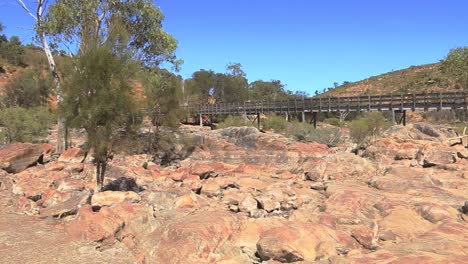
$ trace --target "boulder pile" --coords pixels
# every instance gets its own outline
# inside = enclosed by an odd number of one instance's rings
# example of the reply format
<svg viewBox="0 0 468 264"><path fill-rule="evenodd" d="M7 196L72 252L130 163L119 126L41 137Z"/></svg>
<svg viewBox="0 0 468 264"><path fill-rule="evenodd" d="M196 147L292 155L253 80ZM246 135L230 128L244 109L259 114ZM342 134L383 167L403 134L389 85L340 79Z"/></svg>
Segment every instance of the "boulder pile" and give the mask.
<svg viewBox="0 0 468 264"><path fill-rule="evenodd" d="M230 128L211 131L191 128L184 131L201 140L189 156L177 166L163 166L153 163L150 155L118 155L109 163L104 191L95 192L95 170L89 154L78 148L70 149L57 158L50 158L50 146L21 143L5 146L0 151L0 203L4 208L0 216L13 212L28 215L31 221L50 224L72 243L94 243L98 255L127 252L130 259L121 263L417 263L468 263L468 163L465 146L448 140L456 135L449 129L419 123L409 127L394 126L382 137L357 154L320 144L299 142L271 132L262 133L252 127ZM13 225L17 230L0 229L0 237L11 232L21 232L21 221ZM68 261L80 262L80 252L75 258ZM68 252L56 252L57 256Z"/></svg>

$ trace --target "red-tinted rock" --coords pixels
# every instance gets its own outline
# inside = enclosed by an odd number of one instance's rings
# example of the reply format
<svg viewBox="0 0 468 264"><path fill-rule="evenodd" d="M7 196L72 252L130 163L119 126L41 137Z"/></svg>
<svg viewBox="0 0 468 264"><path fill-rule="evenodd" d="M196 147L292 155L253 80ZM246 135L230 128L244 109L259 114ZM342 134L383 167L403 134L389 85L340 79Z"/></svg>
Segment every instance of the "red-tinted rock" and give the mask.
<svg viewBox="0 0 468 264"><path fill-rule="evenodd" d="M148 248L146 260L150 263L212 263L216 262L216 254L211 253L222 250L228 241L233 238L235 234L242 224L241 219L236 215L232 213L219 211L202 211L181 217L178 217L168 221L154 231L147 239L143 245Z"/></svg>
<svg viewBox="0 0 468 264"><path fill-rule="evenodd" d="M109 206L127 201L127 202L136 203L140 201L141 197L136 193L131 191L127 192L115 191L105 191L103 192L99 192L93 195L91 200L91 204L94 206Z"/></svg>
<svg viewBox="0 0 468 264"><path fill-rule="evenodd" d="M7 145L0 149L0 163L4 165L0 166L5 170L10 173L17 173L22 171L34 164L38 161L42 154L42 150L40 146L29 143L16 143Z"/></svg>
<svg viewBox="0 0 468 264"><path fill-rule="evenodd" d="M81 206L88 203L90 198L91 194L87 189L83 191L74 193L71 198L61 203L56 204L40 210L40 217L57 216L59 217L67 215L75 214Z"/></svg>
<svg viewBox="0 0 468 264"><path fill-rule="evenodd" d="M99 212L93 212L91 205L84 205L78 212L77 219L73 220L70 224L66 226L66 230L73 238L78 240L101 241L108 239L114 239L114 237L122 228L124 224L124 220L110 209L106 207L102 208Z"/></svg>
<svg viewBox="0 0 468 264"><path fill-rule="evenodd" d="M72 162L79 163L83 162L86 157L86 152L79 148L69 148L71 149L67 149L64 153L63 152L60 156L58 160L60 161L67 162Z"/></svg>
<svg viewBox="0 0 468 264"><path fill-rule="evenodd" d="M352 235L364 248L369 249L371 250L376 248L376 240L374 240L374 236L373 231L372 229L366 226L361 226L357 227L352 230Z"/></svg>

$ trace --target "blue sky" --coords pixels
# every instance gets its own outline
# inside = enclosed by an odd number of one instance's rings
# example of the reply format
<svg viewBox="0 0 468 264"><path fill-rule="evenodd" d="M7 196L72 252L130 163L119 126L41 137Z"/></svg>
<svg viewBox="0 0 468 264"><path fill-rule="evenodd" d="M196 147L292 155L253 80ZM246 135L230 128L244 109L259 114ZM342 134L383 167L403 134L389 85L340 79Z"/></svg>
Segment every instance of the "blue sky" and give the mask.
<svg viewBox="0 0 468 264"><path fill-rule="evenodd" d="M179 74L186 78L199 69L211 69L218 72L224 72L225 66L232 61L242 63L249 81L277 79L285 83L290 90L304 90L312 94L316 90L332 86L333 82L356 81L378 74L415 65L437 62L445 56L452 47L468 46L468 14L468 0L372 0L331 0L327 1L299 0L280 1L276 0L200 0L196 1L184 0L160 0L155 2L163 11L166 17L164 24L165 30L174 35L179 42L178 56L185 61ZM31 36L32 20L16 5L14 0L0 0L0 21L7 27L5 31L7 35L17 34L25 41L30 41Z"/></svg>

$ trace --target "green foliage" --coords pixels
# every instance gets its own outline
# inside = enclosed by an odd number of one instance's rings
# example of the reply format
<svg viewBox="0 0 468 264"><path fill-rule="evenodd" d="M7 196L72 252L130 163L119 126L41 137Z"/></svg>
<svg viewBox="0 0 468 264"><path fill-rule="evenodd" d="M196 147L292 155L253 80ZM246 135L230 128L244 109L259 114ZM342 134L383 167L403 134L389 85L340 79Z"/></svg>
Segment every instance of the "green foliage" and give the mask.
<svg viewBox="0 0 468 264"><path fill-rule="evenodd" d="M242 102L248 98L248 82L242 69L242 65L237 63L233 64L229 64L226 69L226 73L216 73L212 71L202 70L193 73L192 77L185 82L185 92L184 97L185 101L189 101L191 103L207 103L209 98L213 97L219 102Z"/></svg>
<svg viewBox="0 0 468 264"><path fill-rule="evenodd" d="M286 92L283 84L278 80L273 80L268 82L264 81L256 81L250 84L249 90L250 92L249 98L253 100L270 100L270 101L290 99L292 96Z"/></svg>
<svg viewBox="0 0 468 264"><path fill-rule="evenodd" d="M288 121L282 116L278 116L274 115L262 120L263 127L265 130L269 130L271 129L278 133L285 132L288 126Z"/></svg>
<svg viewBox="0 0 468 264"><path fill-rule="evenodd" d="M53 115L44 107L39 107L28 109L16 107L0 109L0 124L1 128L0 139L1 143L22 142L36 142L47 135L49 127L52 125Z"/></svg>
<svg viewBox="0 0 468 264"><path fill-rule="evenodd" d="M144 90L146 99L147 111L151 113L153 124L158 125L162 125L174 128L179 127L179 121L183 114L183 109L179 108L182 98L182 87L183 83L182 78L164 69L156 69L152 70L148 70L145 74L145 81Z"/></svg>
<svg viewBox="0 0 468 264"><path fill-rule="evenodd" d="M217 127L221 129L231 127L237 127L248 126L252 126L252 124L250 121L246 121L243 117L237 116L228 116L227 118L222 121L224 122L219 123Z"/></svg>
<svg viewBox="0 0 468 264"><path fill-rule="evenodd" d="M133 94L133 90L129 80L134 78L137 67L127 46L128 37L118 23L111 25L109 36L103 45L98 45L99 40L90 44L86 50L77 57L72 71L64 81L64 86L66 94L61 109L64 113L70 127L85 128L88 135L88 147L94 150L94 160L97 167L97 177L99 187L103 185L107 161L110 157L114 146L120 137L128 135L141 121Z"/></svg>
<svg viewBox="0 0 468 264"><path fill-rule="evenodd" d="M23 65L24 64L23 59L24 52L24 48L21 43L20 39L16 36L12 36L9 41L3 41L5 40L0 41L0 57L2 57L7 60L10 64L17 66Z"/></svg>
<svg viewBox="0 0 468 264"><path fill-rule="evenodd" d="M49 97L49 92L52 82L49 76L44 76L39 71L32 69L26 69L21 74L17 75L11 80L7 84L5 87L4 95L1 102L7 107L11 107L18 106L28 108L47 105Z"/></svg>
<svg viewBox="0 0 468 264"><path fill-rule="evenodd" d="M361 145L365 143L370 137L374 137L380 135L383 130L391 126L391 123L386 120L384 116L381 112L370 112L365 118L361 118L353 121L349 124L350 134L351 138L356 144Z"/></svg>
<svg viewBox="0 0 468 264"><path fill-rule="evenodd" d="M454 77L457 86L462 89L467 89L468 85L468 47L460 47L462 48L457 48L450 50L449 54L446 56L445 60L442 61L441 66L442 71Z"/></svg>
<svg viewBox="0 0 468 264"><path fill-rule="evenodd" d="M291 135L301 141L312 142L316 142L327 145L331 147L336 146L342 142L342 137L339 128L318 128L316 129L310 124L302 122L295 122L297 121L289 123L286 132L287 135Z"/></svg>
<svg viewBox="0 0 468 264"><path fill-rule="evenodd" d="M332 117L330 118L323 119L325 120L322 122L338 127L342 126L341 125L340 120L338 118Z"/></svg>
<svg viewBox="0 0 468 264"><path fill-rule="evenodd" d="M155 6L153 2L149 0L130 0L126 1L114 0L89 0L85 1L67 0L57 0L50 7L43 30L57 42L73 44L79 42L80 52L84 52L93 41L98 37L105 39L108 34L108 26L112 24L115 19L121 20L125 30L129 35L129 41L127 44L132 48L136 50L134 54L136 59L148 66L156 66L163 62L167 61L173 64L177 68L182 61L176 59L175 52L177 45L177 41L169 34L162 29L162 22L164 17L159 8Z"/></svg>

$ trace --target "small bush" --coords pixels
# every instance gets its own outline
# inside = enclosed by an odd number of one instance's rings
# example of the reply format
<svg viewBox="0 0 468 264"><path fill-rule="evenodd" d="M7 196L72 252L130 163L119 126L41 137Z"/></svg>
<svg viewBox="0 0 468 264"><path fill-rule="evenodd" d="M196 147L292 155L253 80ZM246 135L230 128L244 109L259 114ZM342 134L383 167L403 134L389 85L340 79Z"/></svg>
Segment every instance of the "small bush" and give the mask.
<svg viewBox="0 0 468 264"><path fill-rule="evenodd" d="M380 135L383 130L391 126L391 123L386 120L384 116L381 112L372 112L367 115L367 117L355 120L350 123L350 135L352 139L356 144L361 145L365 143L370 137L374 137Z"/></svg>
<svg viewBox="0 0 468 264"><path fill-rule="evenodd" d="M298 122L291 122L288 127L286 134L293 136L300 141L312 142L316 142L327 145L333 147L341 143L342 141L340 130L337 128L320 128L316 129L310 124Z"/></svg>
<svg viewBox="0 0 468 264"><path fill-rule="evenodd" d="M2 143L21 142L38 142L41 138L46 136L54 118L52 114L44 107L39 107L28 109L17 107L13 107L11 108L6 108L0 111L0 126L3 127L0 135Z"/></svg>
<svg viewBox="0 0 468 264"><path fill-rule="evenodd" d="M217 125L217 128L221 128L235 127L248 126L252 126L252 123L248 121L246 121L243 117L237 116L228 116L225 120Z"/></svg>
<svg viewBox="0 0 468 264"><path fill-rule="evenodd" d="M51 79L47 76L43 76L40 72L28 69L22 73L14 77L5 87L5 94L2 99L3 103L6 107L14 107L16 106L28 108L47 105L50 93L50 88L52 85Z"/></svg>
<svg viewBox="0 0 468 264"><path fill-rule="evenodd" d="M271 129L278 133L280 133L285 132L288 127L288 122L284 117L278 116L272 116L265 119L262 121L263 127L266 131L267 130Z"/></svg>
<svg viewBox="0 0 468 264"><path fill-rule="evenodd" d="M323 121L325 123L335 126L339 127L341 126L340 121L338 118L332 117L333 118L328 118Z"/></svg>

